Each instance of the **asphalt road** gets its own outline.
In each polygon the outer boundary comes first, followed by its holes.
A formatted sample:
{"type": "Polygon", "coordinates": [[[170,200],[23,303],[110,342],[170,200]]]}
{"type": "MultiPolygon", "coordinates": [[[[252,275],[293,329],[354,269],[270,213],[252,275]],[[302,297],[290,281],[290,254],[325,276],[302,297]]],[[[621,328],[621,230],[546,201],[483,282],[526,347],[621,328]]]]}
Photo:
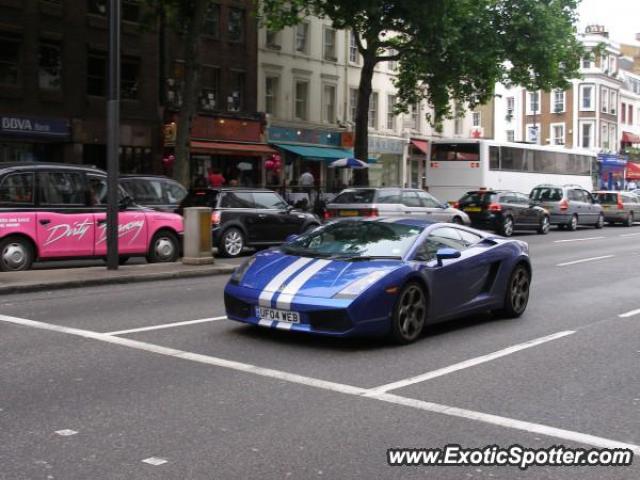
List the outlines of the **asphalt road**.
{"type": "Polygon", "coordinates": [[[532,467],[525,471],[512,467],[389,467],[385,459],[388,447],[440,448],[450,443],[470,447],[522,445],[536,449],[560,445],[577,448],[640,443],[640,310],[640,243],[640,226],[517,236],[530,243],[534,272],[531,300],[526,314],[516,321],[477,316],[434,328],[414,345],[394,348],[383,341],[322,339],[242,326],[223,319],[222,291],[226,277],[90,288],[0,297],[0,479],[382,479],[391,478],[442,479],[640,479],[639,453],[632,467],[532,467]]]}

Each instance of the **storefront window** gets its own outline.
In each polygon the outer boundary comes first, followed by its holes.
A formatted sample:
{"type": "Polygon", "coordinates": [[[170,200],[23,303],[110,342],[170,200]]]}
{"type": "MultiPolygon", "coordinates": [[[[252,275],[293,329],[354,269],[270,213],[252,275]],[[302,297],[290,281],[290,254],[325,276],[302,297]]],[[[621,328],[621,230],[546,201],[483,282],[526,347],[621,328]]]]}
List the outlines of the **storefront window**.
{"type": "Polygon", "coordinates": [[[41,42],[38,52],[38,72],[39,88],[49,90],[57,90],[61,88],[61,52],[59,44],[50,42],[41,42]]]}

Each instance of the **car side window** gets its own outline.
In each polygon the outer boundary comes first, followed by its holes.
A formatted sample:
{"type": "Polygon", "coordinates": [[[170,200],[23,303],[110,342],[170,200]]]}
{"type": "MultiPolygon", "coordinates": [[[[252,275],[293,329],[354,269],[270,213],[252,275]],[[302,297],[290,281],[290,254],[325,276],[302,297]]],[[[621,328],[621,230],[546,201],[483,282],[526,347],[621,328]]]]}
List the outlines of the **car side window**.
{"type": "Polygon", "coordinates": [[[429,194],[425,192],[418,192],[418,196],[421,202],[423,207],[432,208],[437,208],[441,206],[441,203],[437,201],[434,197],[429,194]]]}
{"type": "Polygon", "coordinates": [[[530,201],[529,197],[526,195],[520,193],[516,193],[516,198],[519,204],[525,205],[529,205],[530,201]]]}
{"type": "Polygon", "coordinates": [[[163,203],[162,196],[162,187],[158,181],[150,181],[134,179],[122,182],[129,194],[133,197],[135,201],[144,204],[158,204],[163,203]]]}
{"type": "Polygon", "coordinates": [[[500,198],[500,203],[513,204],[517,203],[517,201],[514,195],[512,194],[503,194],[500,198]]]}
{"type": "Polygon", "coordinates": [[[0,184],[0,204],[9,205],[33,205],[34,201],[34,174],[30,172],[16,173],[5,176],[0,184]]]}
{"type": "Polygon", "coordinates": [[[37,176],[39,199],[40,205],[53,206],[85,206],[87,203],[87,191],[84,174],[80,172],[38,172],[37,176]]]}
{"type": "Polygon", "coordinates": [[[223,196],[220,203],[220,208],[233,208],[244,209],[255,208],[252,194],[248,192],[226,192],[223,196]]]}
{"type": "Polygon", "coordinates": [[[376,203],[383,204],[398,204],[402,203],[400,190],[381,190],[377,192],[377,196],[376,203]]]}
{"type": "MultiPolygon", "coordinates": [[[[107,204],[107,178],[104,176],[89,174],[87,176],[87,182],[89,198],[89,206],[99,206],[107,204]]],[[[121,201],[125,196],[130,194],[123,188],[121,186],[118,190],[118,197],[121,201]]]]}
{"type": "Polygon", "coordinates": [[[571,201],[583,201],[582,197],[579,192],[580,191],[574,190],[569,190],[568,193],[568,199],[571,201]]]}
{"type": "Polygon", "coordinates": [[[278,195],[276,193],[268,192],[254,192],[253,197],[255,204],[255,208],[264,209],[282,209],[287,208],[288,204],[278,195]]]}
{"type": "Polygon", "coordinates": [[[481,241],[483,237],[474,233],[459,229],[456,229],[458,233],[459,233],[466,248],[468,248],[475,245],[481,241]]]}
{"type": "Polygon", "coordinates": [[[417,192],[410,191],[408,192],[402,192],[402,202],[405,206],[412,207],[422,207],[422,204],[417,192]]]}
{"type": "Polygon", "coordinates": [[[415,257],[421,261],[430,261],[435,259],[438,250],[444,248],[452,248],[459,251],[465,250],[467,246],[461,235],[459,230],[448,227],[443,227],[437,229],[430,233],[418,250],[415,257]]]}
{"type": "Polygon", "coordinates": [[[591,194],[585,190],[582,190],[581,193],[582,193],[583,201],[586,203],[595,203],[595,202],[591,194]]]}
{"type": "Polygon", "coordinates": [[[167,181],[162,182],[163,193],[168,203],[177,204],[181,202],[185,197],[187,192],[182,186],[173,182],[167,181]]]}

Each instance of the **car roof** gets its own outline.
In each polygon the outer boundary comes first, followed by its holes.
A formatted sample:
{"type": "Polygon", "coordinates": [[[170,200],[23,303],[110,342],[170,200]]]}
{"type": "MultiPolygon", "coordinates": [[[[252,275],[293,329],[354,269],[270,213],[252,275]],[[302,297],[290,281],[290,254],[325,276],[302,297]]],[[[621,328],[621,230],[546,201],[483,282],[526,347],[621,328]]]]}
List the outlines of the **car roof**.
{"type": "Polygon", "coordinates": [[[340,222],[349,221],[365,222],[376,223],[394,223],[413,226],[420,227],[426,227],[438,223],[442,223],[436,221],[414,217],[394,216],[384,216],[382,217],[361,218],[343,219],[339,220],[340,222]]]}
{"type": "Polygon", "coordinates": [[[167,180],[178,183],[177,181],[169,177],[163,175],[149,174],[121,174],[118,176],[122,179],[156,179],[167,180]]]}
{"type": "Polygon", "coordinates": [[[237,191],[244,192],[270,193],[277,193],[273,190],[263,188],[237,187],[194,187],[189,190],[191,192],[200,192],[204,191],[217,192],[233,192],[237,191]]]}
{"type": "Polygon", "coordinates": [[[105,174],[106,172],[92,165],[48,162],[9,162],[7,163],[0,163],[0,172],[7,170],[20,170],[24,169],[47,170],[53,168],[71,170],[80,170],[89,171],[97,173],[105,174]]]}

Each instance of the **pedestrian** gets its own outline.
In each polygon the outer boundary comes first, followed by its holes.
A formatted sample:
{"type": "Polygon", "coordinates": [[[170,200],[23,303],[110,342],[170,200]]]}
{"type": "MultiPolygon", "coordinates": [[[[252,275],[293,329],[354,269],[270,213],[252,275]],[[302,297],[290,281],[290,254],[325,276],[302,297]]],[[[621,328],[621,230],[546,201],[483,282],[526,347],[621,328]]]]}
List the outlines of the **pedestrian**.
{"type": "Polygon", "coordinates": [[[311,190],[315,184],[315,180],[313,175],[308,167],[306,167],[303,174],[299,178],[298,182],[299,186],[306,190],[311,190]]]}
{"type": "Polygon", "coordinates": [[[209,176],[209,182],[211,186],[215,188],[223,186],[226,182],[226,181],[224,177],[220,172],[218,169],[214,169],[210,171],[209,176]]]}
{"type": "Polygon", "coordinates": [[[629,181],[627,185],[628,190],[633,191],[631,190],[636,190],[638,187],[636,182],[632,180],[633,181],[629,181]]]}

